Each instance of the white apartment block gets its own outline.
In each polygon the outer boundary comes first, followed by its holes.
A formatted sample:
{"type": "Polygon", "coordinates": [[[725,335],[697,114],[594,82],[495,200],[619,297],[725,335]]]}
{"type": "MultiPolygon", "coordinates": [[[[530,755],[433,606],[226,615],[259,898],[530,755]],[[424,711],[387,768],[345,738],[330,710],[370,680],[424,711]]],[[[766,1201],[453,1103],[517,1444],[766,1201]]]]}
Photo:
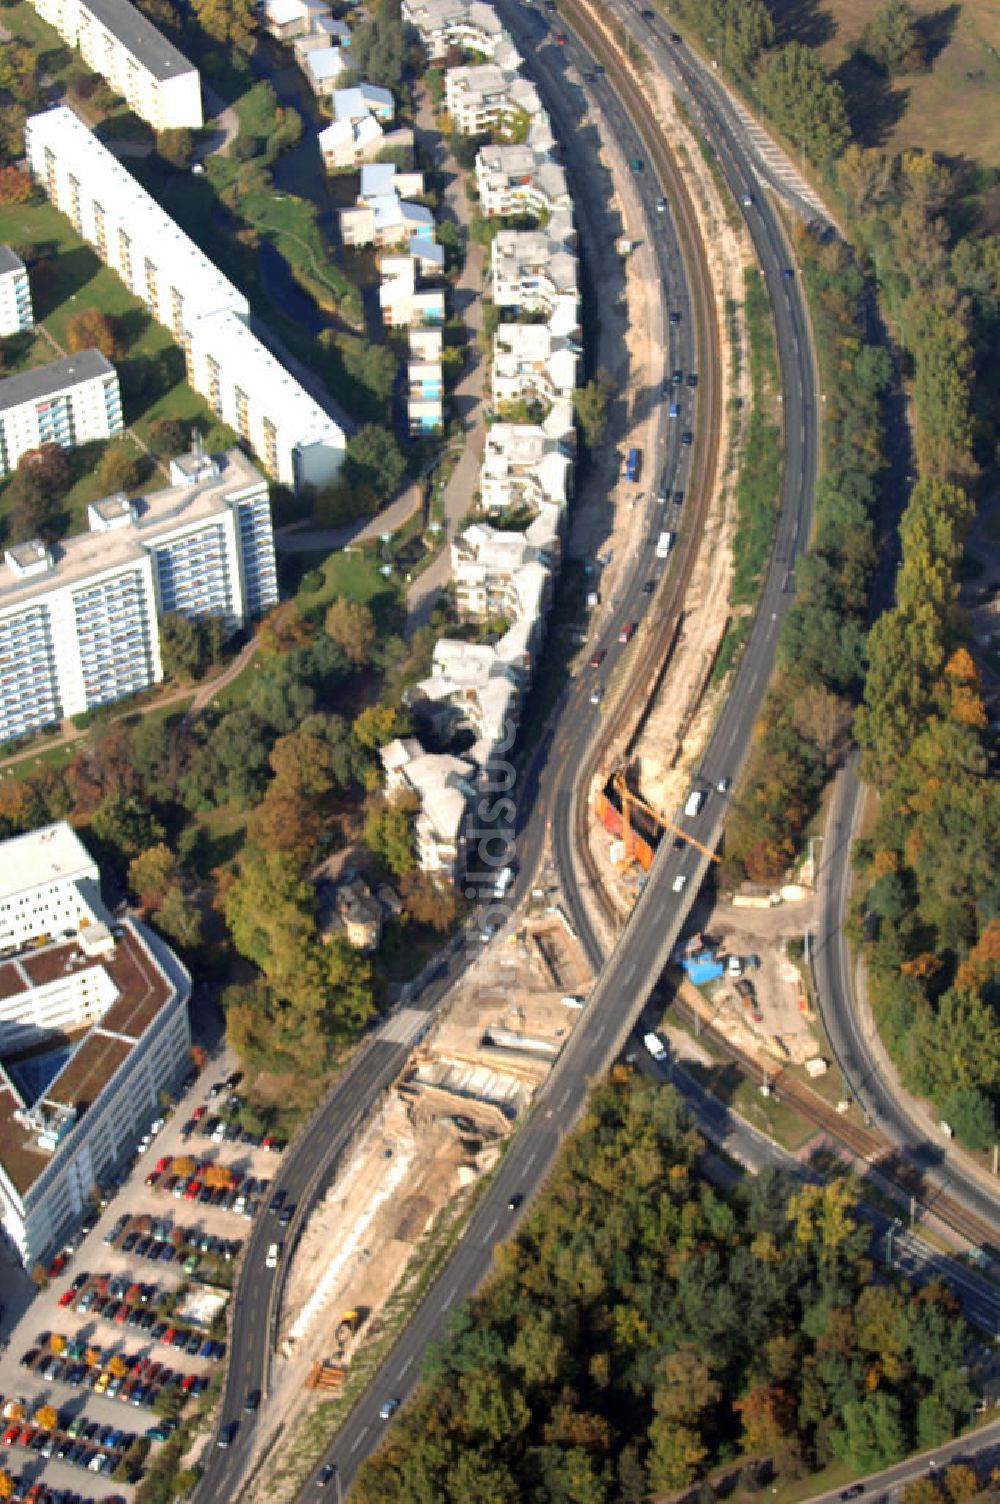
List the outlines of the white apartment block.
{"type": "Polygon", "coordinates": [[[434,244],[434,220],[431,211],[422,205],[407,201],[405,194],[420,195],[425,191],[422,172],[403,172],[390,163],[363,163],[360,174],[360,186],[355,205],[339,211],[339,230],[344,247],[361,247],[371,244],[382,247],[404,245],[412,241],[434,244]]]}
{"type": "Polygon", "coordinates": [[[477,152],[475,171],[480,204],[483,214],[489,217],[509,217],[513,215],[551,213],[561,210],[570,210],[572,206],[564,169],[546,154],[529,145],[486,145],[477,152]]]}
{"type": "Polygon", "coordinates": [[[415,737],[393,740],[380,750],[388,794],[413,793],[421,803],[415,822],[416,859],[424,872],[453,880],[465,869],[466,831],[475,795],[475,766],[466,759],[450,755],[429,754],[415,737]]]}
{"type": "Polygon", "coordinates": [[[278,599],[268,484],[239,450],[216,458],[196,453],[171,462],[172,487],[134,499],[119,494],[91,504],[87,514],[91,529],[51,547],[37,541],[8,549],[0,576],[0,744],[148,687],[163,678],[157,622],[166,611],[192,616],[217,614],[231,631],[270,608],[278,599]]]}
{"type": "Polygon", "coordinates": [[[265,0],[262,13],[265,29],[279,41],[289,41],[312,32],[313,27],[319,19],[331,15],[325,0],[265,0]]]}
{"type": "Polygon", "coordinates": [[[388,327],[408,327],[412,330],[424,328],[438,329],[445,321],[445,294],[441,288],[419,288],[418,261],[410,249],[406,252],[383,257],[380,265],[381,281],[379,291],[379,300],[384,323],[388,327]]]}
{"type": "Polygon", "coordinates": [[[25,129],[26,150],[32,174],[76,229],[186,351],[191,382],[254,448],[271,475],[292,487],[332,481],[342,462],[346,438],[340,425],[278,364],[248,327],[249,302],[182,231],[69,109],[58,107],[30,118],[25,129]],[[199,330],[199,320],[214,319],[199,330]],[[245,396],[245,421],[240,417],[245,396]]]}
{"type": "Polygon", "coordinates": [[[118,378],[113,366],[97,349],[90,349],[11,376],[0,382],[0,475],[13,470],[24,453],[46,443],[56,443],[67,450],[92,441],[108,439],[123,430],[122,406],[118,378]]]}
{"type": "Polygon", "coordinates": [[[479,483],[481,506],[488,511],[500,511],[510,508],[527,507],[536,512],[547,503],[563,511],[572,490],[574,436],[571,404],[557,402],[542,424],[495,423],[487,429],[479,483]]]}
{"type": "Polygon", "coordinates": [[[395,112],[394,102],[390,91],[362,82],[356,88],[335,90],[333,97],[334,121],[318,134],[317,142],[327,171],[351,169],[375,158],[382,152],[394,148],[413,148],[414,133],[410,128],[387,132],[384,127],[392,122],[395,112]]]}
{"type": "Polygon", "coordinates": [[[535,635],[533,623],[516,621],[495,644],[477,644],[441,637],[434,646],[431,675],[407,689],[404,699],[415,715],[429,727],[435,737],[442,740],[463,731],[471,732],[476,739],[465,755],[478,766],[487,765],[498,747],[510,745],[511,731],[518,726],[522,688],[530,681],[531,651],[535,635]]]}
{"type": "Polygon", "coordinates": [[[410,330],[408,338],[410,358],[414,361],[424,361],[441,363],[443,347],[443,331],[439,328],[415,328],[410,330]]]}
{"type": "Polygon", "coordinates": [[[22,260],[9,246],[0,245],[0,337],[12,336],[29,331],[34,327],[34,319],[29,281],[27,271],[22,260]]]}
{"type": "Polygon", "coordinates": [[[101,75],[115,92],[125,99],[130,109],[159,131],[177,127],[199,128],[204,124],[199,72],[129,0],[31,0],[40,16],[57,30],[67,44],[79,50],[88,67],[101,75]]]}
{"type": "Polygon", "coordinates": [[[583,351],[573,341],[553,335],[548,325],[503,323],[497,327],[494,342],[492,388],[494,402],[499,405],[525,400],[537,399],[549,403],[559,400],[571,400],[578,381],[579,363],[583,351]]]}
{"type": "Polygon", "coordinates": [[[408,417],[411,436],[420,436],[440,431],[443,426],[443,370],[440,360],[411,360],[408,364],[408,417]]]}
{"type": "Polygon", "coordinates": [[[519,74],[520,57],[511,44],[505,44],[494,62],[473,66],[461,66],[448,69],[445,74],[445,104],[455,130],[463,134],[478,135],[496,131],[501,132],[542,119],[544,113],[536,86],[519,74]]]}
{"type": "Polygon", "coordinates": [[[0,1216],[26,1267],[50,1252],[80,1222],[93,1190],[129,1157],[142,1131],[160,1111],[160,1091],[174,1087],[190,1064],[191,1037],[187,1006],[191,979],[167,945],[132,920],[113,926],[101,900],[98,869],[73,831],[64,822],[0,843],[0,1216]]]}
{"type": "Polygon", "coordinates": [[[485,622],[499,618],[537,620],[544,617],[550,603],[552,574],[551,561],[547,553],[530,542],[524,533],[501,531],[486,523],[473,523],[451,543],[451,560],[456,609],[461,620],[485,622]]]}
{"type": "Polygon", "coordinates": [[[573,338],[580,334],[580,316],[579,262],[575,249],[575,234],[569,213],[559,213],[551,218],[544,230],[501,229],[494,238],[491,249],[491,297],[496,306],[520,314],[544,313],[553,335],[573,338]]]}
{"type": "Polygon", "coordinates": [[[402,15],[417,31],[431,61],[443,59],[452,48],[489,58],[493,57],[498,47],[510,39],[495,10],[483,0],[403,0],[402,15]]]}

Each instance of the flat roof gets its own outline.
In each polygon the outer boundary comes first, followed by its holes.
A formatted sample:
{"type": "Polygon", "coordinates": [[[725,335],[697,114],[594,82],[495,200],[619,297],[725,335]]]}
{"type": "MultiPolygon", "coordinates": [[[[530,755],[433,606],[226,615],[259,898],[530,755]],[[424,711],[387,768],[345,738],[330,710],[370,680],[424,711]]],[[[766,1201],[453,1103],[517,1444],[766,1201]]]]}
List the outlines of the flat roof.
{"type": "Polygon", "coordinates": [[[24,403],[45,397],[92,379],[116,374],[115,368],[99,350],[93,348],[79,353],[57,359],[44,365],[15,374],[0,381],[0,412],[12,409],[24,403]]]}
{"type": "Polygon", "coordinates": [[[196,71],[193,64],[128,0],[86,0],[86,10],[109,32],[158,80],[165,81],[196,71]]]}
{"type": "Polygon", "coordinates": [[[0,612],[21,606],[50,591],[57,590],[143,558],[160,535],[166,535],[187,524],[202,522],[227,511],[227,498],[244,492],[255,485],[265,484],[263,476],[241,451],[234,449],[216,458],[220,473],[189,484],[174,486],[134,498],[135,518],[130,524],[108,531],[91,531],[75,535],[51,547],[53,567],[44,573],[18,578],[11,569],[0,567],[0,612]]]}
{"type": "MultiPolygon", "coordinates": [[[[173,982],[160,971],[140,934],[126,921],[113,953],[97,958],[86,958],[74,940],[19,954],[16,960],[37,986],[66,974],[66,966],[101,967],[118,987],[118,996],[100,1020],[80,1036],[75,1050],[36,1104],[72,1108],[79,1118],[86,1113],[160,1012],[177,995],[173,982]]],[[[23,1105],[9,1081],[0,1076],[0,1163],[20,1193],[24,1194],[53,1159],[53,1153],[36,1147],[36,1132],[14,1118],[23,1105]]],[[[0,968],[0,980],[7,996],[14,995],[19,978],[16,967],[9,962],[0,968]]],[[[72,1035],[51,1035],[49,1046],[72,1041],[72,1035]]],[[[30,1008],[30,995],[22,985],[20,990],[30,1008]]]]}
{"type": "Polygon", "coordinates": [[[19,270],[24,270],[24,263],[9,245],[0,245],[0,275],[19,270]]]}
{"type": "Polygon", "coordinates": [[[96,864],[71,826],[65,821],[13,837],[0,843],[0,901],[51,882],[96,875],[96,864]]]}
{"type": "Polygon", "coordinates": [[[28,990],[28,985],[14,963],[10,962],[0,963],[0,998],[6,999],[28,990]]]}

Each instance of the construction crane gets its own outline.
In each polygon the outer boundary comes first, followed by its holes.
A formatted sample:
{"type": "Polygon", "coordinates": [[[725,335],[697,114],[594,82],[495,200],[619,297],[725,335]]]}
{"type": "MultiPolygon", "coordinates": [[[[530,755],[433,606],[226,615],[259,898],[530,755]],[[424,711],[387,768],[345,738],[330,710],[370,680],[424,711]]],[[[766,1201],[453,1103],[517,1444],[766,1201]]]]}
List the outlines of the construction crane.
{"type": "Polygon", "coordinates": [[[628,865],[634,858],[634,853],[630,850],[632,830],[631,806],[638,806],[662,829],[668,830],[694,847],[711,860],[717,862],[721,860],[717,854],[654,808],[644,799],[629,788],[626,782],[624,770],[620,770],[613,776],[612,785],[620,800],[622,809],[624,856],[621,866],[628,865]]]}

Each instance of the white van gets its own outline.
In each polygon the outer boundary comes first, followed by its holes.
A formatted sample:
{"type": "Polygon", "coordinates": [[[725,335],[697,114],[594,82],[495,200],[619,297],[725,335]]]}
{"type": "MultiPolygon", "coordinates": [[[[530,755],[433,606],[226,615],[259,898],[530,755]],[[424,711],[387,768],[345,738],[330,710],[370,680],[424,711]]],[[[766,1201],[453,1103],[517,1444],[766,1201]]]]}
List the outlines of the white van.
{"type": "Polygon", "coordinates": [[[666,559],[671,551],[675,539],[675,535],[672,531],[666,530],[661,532],[657,541],[655,552],[658,559],[666,559]]]}
{"type": "Polygon", "coordinates": [[[689,794],[684,807],[684,812],[687,817],[691,817],[695,816],[700,812],[705,800],[705,795],[703,791],[698,789],[693,789],[689,794]]]}
{"type": "Polygon", "coordinates": [[[494,897],[499,898],[505,895],[513,883],[515,874],[513,866],[507,866],[498,873],[494,883],[494,897]]]}
{"type": "Polygon", "coordinates": [[[658,1062],[664,1062],[668,1057],[668,1052],[656,1033],[650,1032],[643,1035],[643,1044],[652,1058],[658,1062]]]}

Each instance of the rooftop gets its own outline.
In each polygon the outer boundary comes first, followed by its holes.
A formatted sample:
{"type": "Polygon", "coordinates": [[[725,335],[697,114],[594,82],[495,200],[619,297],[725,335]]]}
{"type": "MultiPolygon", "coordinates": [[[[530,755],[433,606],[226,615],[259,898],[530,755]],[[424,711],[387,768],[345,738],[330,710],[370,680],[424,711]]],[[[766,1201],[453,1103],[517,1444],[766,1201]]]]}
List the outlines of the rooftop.
{"type": "Polygon", "coordinates": [[[227,510],[227,499],[266,483],[260,473],[238,449],[217,458],[218,472],[192,485],[175,486],[134,499],[134,521],[111,531],[93,531],[72,536],[51,548],[52,567],[45,572],[19,578],[12,568],[0,569],[0,614],[42,594],[141,559],[160,535],[227,510]]]}
{"type": "MultiPolygon", "coordinates": [[[[2,843],[3,861],[0,865],[0,901],[51,882],[96,877],[98,867],[72,828],[65,821],[11,838],[2,843]]],[[[6,995],[0,983],[0,996],[6,995]]]]}
{"type": "Polygon", "coordinates": [[[127,0],[87,0],[87,9],[157,80],[166,81],[196,70],[187,58],[139,11],[127,0]]]}
{"type": "Polygon", "coordinates": [[[24,263],[9,245],[0,245],[0,275],[24,269],[24,263]]]}
{"type": "Polygon", "coordinates": [[[94,348],[76,354],[54,360],[45,365],[21,372],[0,381],[0,412],[8,411],[23,404],[50,396],[90,380],[115,375],[115,369],[100,351],[94,348]]]}

